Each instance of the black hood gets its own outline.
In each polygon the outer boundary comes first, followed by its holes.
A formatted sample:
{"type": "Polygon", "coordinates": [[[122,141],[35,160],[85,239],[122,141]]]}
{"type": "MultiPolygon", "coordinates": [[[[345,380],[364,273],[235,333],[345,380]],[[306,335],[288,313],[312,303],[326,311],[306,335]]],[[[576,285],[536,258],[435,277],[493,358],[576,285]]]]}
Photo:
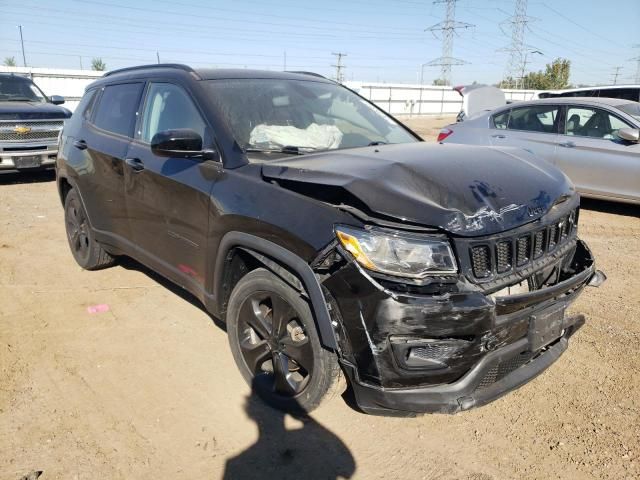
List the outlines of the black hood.
{"type": "Polygon", "coordinates": [[[49,119],[66,119],[71,116],[71,112],[66,108],[48,103],[34,102],[22,102],[0,101],[0,120],[26,120],[49,119]]]}
{"type": "Polygon", "coordinates": [[[477,236],[501,232],[535,220],[549,211],[554,204],[575,193],[573,186],[564,174],[553,166],[521,149],[442,144],[410,144],[386,145],[320,153],[288,158],[265,163],[262,168],[264,177],[275,180],[298,191],[303,184],[308,195],[322,198],[322,186],[331,186],[347,193],[342,203],[348,204],[348,197],[356,198],[372,212],[401,221],[439,228],[460,236],[477,236]]]}

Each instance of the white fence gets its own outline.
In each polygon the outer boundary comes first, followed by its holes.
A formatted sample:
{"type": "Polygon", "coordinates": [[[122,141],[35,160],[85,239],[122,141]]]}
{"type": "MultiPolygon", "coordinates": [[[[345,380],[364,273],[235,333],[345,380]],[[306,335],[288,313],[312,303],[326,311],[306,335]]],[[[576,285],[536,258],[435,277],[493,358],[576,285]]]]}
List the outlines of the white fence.
{"type": "MultiPolygon", "coordinates": [[[[450,87],[431,86],[415,84],[396,84],[357,82],[346,82],[346,86],[352,89],[393,115],[447,115],[456,114],[460,111],[462,103],[461,96],[450,87]]],[[[66,101],[65,106],[73,111],[78,103],[87,85],[102,76],[104,72],[99,72],[84,70],[77,70],[0,66],[0,73],[9,73],[26,74],[30,76],[46,95],[62,95],[66,101]]],[[[508,100],[528,100],[536,97],[537,90],[504,90],[508,100]]]]}
{"type": "MultiPolygon", "coordinates": [[[[462,97],[450,87],[431,86],[416,84],[396,84],[353,82],[346,82],[345,85],[371,101],[386,111],[394,115],[407,115],[411,116],[424,115],[448,115],[457,114],[462,106],[462,97]]],[[[507,100],[520,101],[537,98],[538,90],[522,90],[504,89],[507,100]]]]}

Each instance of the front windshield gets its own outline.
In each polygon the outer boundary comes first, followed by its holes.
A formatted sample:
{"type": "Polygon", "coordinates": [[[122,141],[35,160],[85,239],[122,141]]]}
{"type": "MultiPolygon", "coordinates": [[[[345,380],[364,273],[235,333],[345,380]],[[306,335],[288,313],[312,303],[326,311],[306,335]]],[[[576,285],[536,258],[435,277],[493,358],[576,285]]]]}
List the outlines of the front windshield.
{"type": "Polygon", "coordinates": [[[640,121],[640,103],[635,102],[637,103],[631,103],[618,106],[618,109],[631,116],[638,121],[640,121]]]}
{"type": "Polygon", "coordinates": [[[16,101],[35,102],[42,103],[46,102],[46,98],[44,95],[30,80],[23,77],[13,76],[0,76],[0,101],[16,101]]]}
{"type": "Polygon", "coordinates": [[[280,151],[287,148],[290,153],[304,153],[312,151],[348,148],[382,144],[417,142],[416,138],[391,118],[382,113],[353,93],[337,84],[311,81],[280,79],[229,79],[205,81],[214,100],[225,117],[238,144],[247,151],[280,151]]]}

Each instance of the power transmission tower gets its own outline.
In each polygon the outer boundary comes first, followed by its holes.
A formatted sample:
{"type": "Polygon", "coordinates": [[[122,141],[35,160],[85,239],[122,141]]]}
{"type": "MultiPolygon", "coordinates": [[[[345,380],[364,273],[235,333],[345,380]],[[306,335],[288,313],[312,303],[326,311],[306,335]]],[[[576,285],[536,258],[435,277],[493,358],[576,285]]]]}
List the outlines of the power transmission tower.
{"type": "Polygon", "coordinates": [[[516,0],[515,5],[514,15],[510,17],[501,24],[502,29],[506,24],[510,25],[511,31],[511,42],[509,47],[501,50],[509,52],[509,58],[506,66],[503,80],[503,84],[508,76],[515,81],[516,89],[521,81],[520,75],[524,76],[524,72],[526,68],[526,62],[525,51],[534,47],[524,45],[524,34],[528,24],[535,19],[526,15],[528,0],[516,0]]]}
{"type": "MultiPolygon", "coordinates": [[[[640,55],[639,55],[629,60],[636,62],[636,66],[635,81],[636,84],[640,84],[640,55]]],[[[638,49],[640,49],[640,44],[637,44],[633,46],[633,48],[638,49]]]]}
{"type": "Polygon", "coordinates": [[[616,72],[612,73],[613,79],[613,85],[616,85],[620,70],[624,67],[620,66],[616,66],[618,67],[614,67],[615,71],[616,72]]]}
{"type": "Polygon", "coordinates": [[[441,79],[446,86],[451,84],[451,70],[453,65],[462,65],[468,63],[463,60],[452,57],[453,49],[453,37],[456,31],[460,29],[465,29],[473,27],[474,25],[467,23],[455,21],[455,6],[458,0],[436,0],[432,3],[437,4],[443,3],[446,4],[446,9],[445,20],[434,25],[424,31],[431,31],[435,36],[437,31],[442,33],[442,55],[428,63],[429,66],[441,66],[441,79]]]}
{"type": "Polygon", "coordinates": [[[337,68],[336,69],[336,76],[335,80],[339,83],[343,83],[344,79],[344,75],[343,71],[346,67],[346,66],[342,64],[342,59],[347,56],[347,54],[338,52],[339,53],[333,53],[331,54],[337,57],[337,59],[336,64],[330,66],[337,68]]]}

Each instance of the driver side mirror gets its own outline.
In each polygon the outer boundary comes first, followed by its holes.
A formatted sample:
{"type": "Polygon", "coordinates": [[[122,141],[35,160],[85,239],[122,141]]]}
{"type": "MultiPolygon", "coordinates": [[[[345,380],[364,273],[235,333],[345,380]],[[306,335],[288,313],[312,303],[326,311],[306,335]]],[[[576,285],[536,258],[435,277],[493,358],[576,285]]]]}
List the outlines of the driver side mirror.
{"type": "Polygon", "coordinates": [[[60,105],[65,103],[65,101],[64,97],[57,95],[54,95],[50,96],[50,103],[54,104],[55,105],[60,105]]]}
{"type": "Polygon", "coordinates": [[[640,130],[631,128],[623,128],[618,130],[617,134],[621,139],[626,140],[630,142],[638,143],[640,139],[640,130]]]}
{"type": "Polygon", "coordinates": [[[216,158],[216,152],[211,150],[203,151],[203,141],[201,136],[196,132],[190,129],[173,129],[159,132],[154,135],[151,141],[151,150],[155,155],[163,157],[186,158],[199,158],[207,160],[216,158]]]}

